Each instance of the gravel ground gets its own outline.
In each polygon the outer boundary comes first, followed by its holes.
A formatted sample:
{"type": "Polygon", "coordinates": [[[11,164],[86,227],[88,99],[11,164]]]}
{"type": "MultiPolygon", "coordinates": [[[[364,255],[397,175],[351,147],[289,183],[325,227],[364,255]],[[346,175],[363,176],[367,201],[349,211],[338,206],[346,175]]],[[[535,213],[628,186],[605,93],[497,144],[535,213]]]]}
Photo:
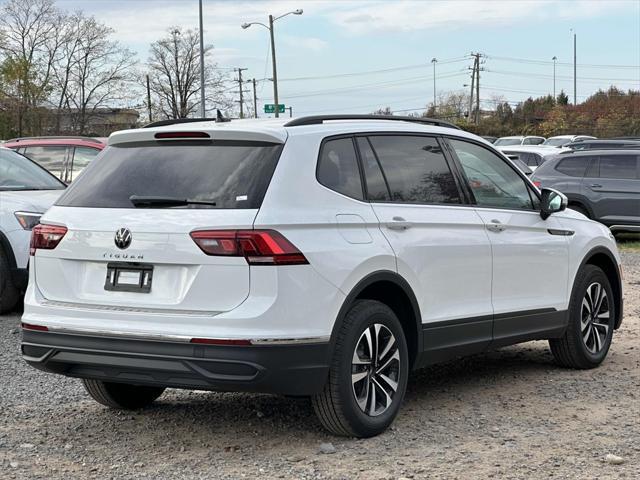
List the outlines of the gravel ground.
{"type": "Polygon", "coordinates": [[[0,478],[142,478],[165,479],[194,478],[314,478],[324,479],[475,478],[640,478],[640,253],[624,252],[623,257],[626,276],[626,315],[622,328],[616,332],[609,356],[598,370],[572,371],[555,367],[546,342],[533,342],[422,370],[411,375],[404,406],[391,430],[367,441],[332,437],[321,429],[308,402],[264,395],[230,394],[168,390],[152,408],[136,413],[109,411],[88,398],[77,380],[42,373],[28,367],[18,356],[19,314],[0,317],[0,478]],[[621,460],[606,460],[607,453],[619,456],[621,460]]]}

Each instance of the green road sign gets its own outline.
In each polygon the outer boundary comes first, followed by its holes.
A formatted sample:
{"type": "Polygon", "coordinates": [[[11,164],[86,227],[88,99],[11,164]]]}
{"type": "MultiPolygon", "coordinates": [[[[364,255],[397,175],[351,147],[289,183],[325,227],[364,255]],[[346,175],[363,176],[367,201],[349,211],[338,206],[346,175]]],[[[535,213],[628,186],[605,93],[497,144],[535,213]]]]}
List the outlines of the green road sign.
{"type": "MultiPolygon", "coordinates": [[[[275,104],[264,104],[264,113],[275,113],[275,104]]],[[[284,113],[285,111],[285,105],[283,104],[279,104],[278,107],[278,112],[280,113],[284,113]]]]}

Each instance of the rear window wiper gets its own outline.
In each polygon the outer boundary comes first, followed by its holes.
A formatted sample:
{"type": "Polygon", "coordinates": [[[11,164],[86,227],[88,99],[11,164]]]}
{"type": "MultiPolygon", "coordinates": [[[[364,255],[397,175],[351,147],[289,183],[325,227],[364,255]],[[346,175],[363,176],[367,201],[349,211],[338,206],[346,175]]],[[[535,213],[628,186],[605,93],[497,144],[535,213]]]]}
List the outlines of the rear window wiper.
{"type": "Polygon", "coordinates": [[[205,201],[190,199],[185,199],[172,197],[152,196],[143,196],[133,195],[128,198],[136,208],[164,208],[194,205],[198,205],[217,206],[216,202],[210,201],[205,201]]]}

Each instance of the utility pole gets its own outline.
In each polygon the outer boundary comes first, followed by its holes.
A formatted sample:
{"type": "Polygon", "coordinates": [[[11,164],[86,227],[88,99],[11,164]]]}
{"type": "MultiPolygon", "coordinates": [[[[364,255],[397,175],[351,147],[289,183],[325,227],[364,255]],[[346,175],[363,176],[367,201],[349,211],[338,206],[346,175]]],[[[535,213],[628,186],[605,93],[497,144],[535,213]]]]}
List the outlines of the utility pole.
{"type": "Polygon", "coordinates": [[[253,91],[253,96],[254,114],[254,118],[258,118],[257,101],[257,100],[256,79],[254,78],[252,79],[253,91]]]}
{"type": "Polygon", "coordinates": [[[476,69],[476,115],[475,122],[477,126],[479,124],[480,116],[480,93],[479,89],[480,85],[480,60],[481,54],[477,54],[476,59],[477,57],[476,64],[477,64],[476,69]]]}
{"type": "Polygon", "coordinates": [[[200,118],[206,118],[205,107],[205,83],[204,60],[204,52],[203,29],[203,9],[202,0],[199,0],[199,30],[200,52],[200,92],[201,96],[200,103],[200,118]]]}
{"type": "Polygon", "coordinates": [[[577,42],[576,38],[576,34],[575,31],[573,36],[574,58],[574,105],[577,105],[577,53],[576,42],[577,42]]]}
{"type": "Polygon", "coordinates": [[[475,76],[477,65],[477,58],[474,58],[474,62],[472,70],[471,81],[471,85],[469,105],[468,116],[468,120],[471,121],[473,109],[474,88],[475,86],[475,76]]]}
{"type": "Polygon", "coordinates": [[[557,57],[555,56],[552,58],[553,62],[553,93],[554,103],[556,99],[556,67],[557,57]]]}
{"type": "Polygon", "coordinates": [[[436,102],[437,104],[436,97],[436,66],[437,60],[434,56],[434,58],[432,58],[431,62],[433,65],[433,97],[434,115],[436,111],[436,102]]]}
{"type": "Polygon", "coordinates": [[[151,93],[150,88],[150,80],[149,75],[146,75],[146,80],[147,98],[148,114],[150,123],[153,121],[152,118],[151,93]]]}
{"type": "Polygon", "coordinates": [[[240,115],[240,119],[244,118],[244,110],[243,86],[242,71],[248,70],[246,69],[248,68],[238,68],[233,70],[238,73],[238,79],[236,80],[239,84],[239,95],[240,115]]]}

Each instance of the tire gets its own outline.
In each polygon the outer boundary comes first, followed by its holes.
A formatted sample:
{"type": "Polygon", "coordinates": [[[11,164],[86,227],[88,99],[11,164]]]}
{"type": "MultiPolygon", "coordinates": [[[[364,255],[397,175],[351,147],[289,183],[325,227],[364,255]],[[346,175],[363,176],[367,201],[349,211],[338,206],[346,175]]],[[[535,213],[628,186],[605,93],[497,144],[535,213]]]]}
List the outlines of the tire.
{"type": "Polygon", "coordinates": [[[593,265],[586,265],[578,274],[575,281],[569,307],[569,322],[565,333],[561,338],[549,340],[551,352],[559,365],[570,368],[583,369],[595,368],[605,359],[611,344],[616,316],[615,303],[612,289],[608,278],[601,269],[593,265]],[[597,297],[596,302],[600,302],[600,306],[595,305],[589,300],[597,297]],[[598,314],[595,318],[590,312],[596,310],[598,314]],[[600,285],[600,290],[594,285],[600,285]]]}
{"type": "Polygon", "coordinates": [[[99,380],[83,379],[82,381],[86,390],[93,399],[99,403],[108,407],[116,409],[132,410],[144,408],[154,402],[157,398],[161,396],[165,389],[164,387],[139,386],[119,383],[104,382],[99,380]]]}
{"type": "Polygon", "coordinates": [[[409,365],[407,344],[401,324],[393,311],[381,302],[369,300],[359,300],[350,308],[338,333],[330,366],[329,376],[322,392],[312,397],[313,407],[322,425],[331,433],[342,436],[369,437],[379,434],[388,428],[395,418],[400,408],[406,389],[409,365]],[[368,363],[372,356],[376,358],[374,362],[368,363]],[[375,340],[369,343],[366,335],[375,340]],[[380,351],[377,344],[384,345],[380,351]],[[353,382],[351,377],[360,379],[353,382]],[[371,355],[372,350],[377,355],[371,355]]]}
{"type": "Polygon", "coordinates": [[[571,204],[573,205],[569,205],[568,208],[578,212],[582,214],[588,218],[592,218],[591,217],[589,213],[583,206],[576,204],[571,204]]]}
{"type": "Polygon", "coordinates": [[[14,284],[13,284],[11,271],[8,260],[3,252],[0,248],[0,314],[6,313],[14,309],[20,300],[20,292],[14,284]]]}

